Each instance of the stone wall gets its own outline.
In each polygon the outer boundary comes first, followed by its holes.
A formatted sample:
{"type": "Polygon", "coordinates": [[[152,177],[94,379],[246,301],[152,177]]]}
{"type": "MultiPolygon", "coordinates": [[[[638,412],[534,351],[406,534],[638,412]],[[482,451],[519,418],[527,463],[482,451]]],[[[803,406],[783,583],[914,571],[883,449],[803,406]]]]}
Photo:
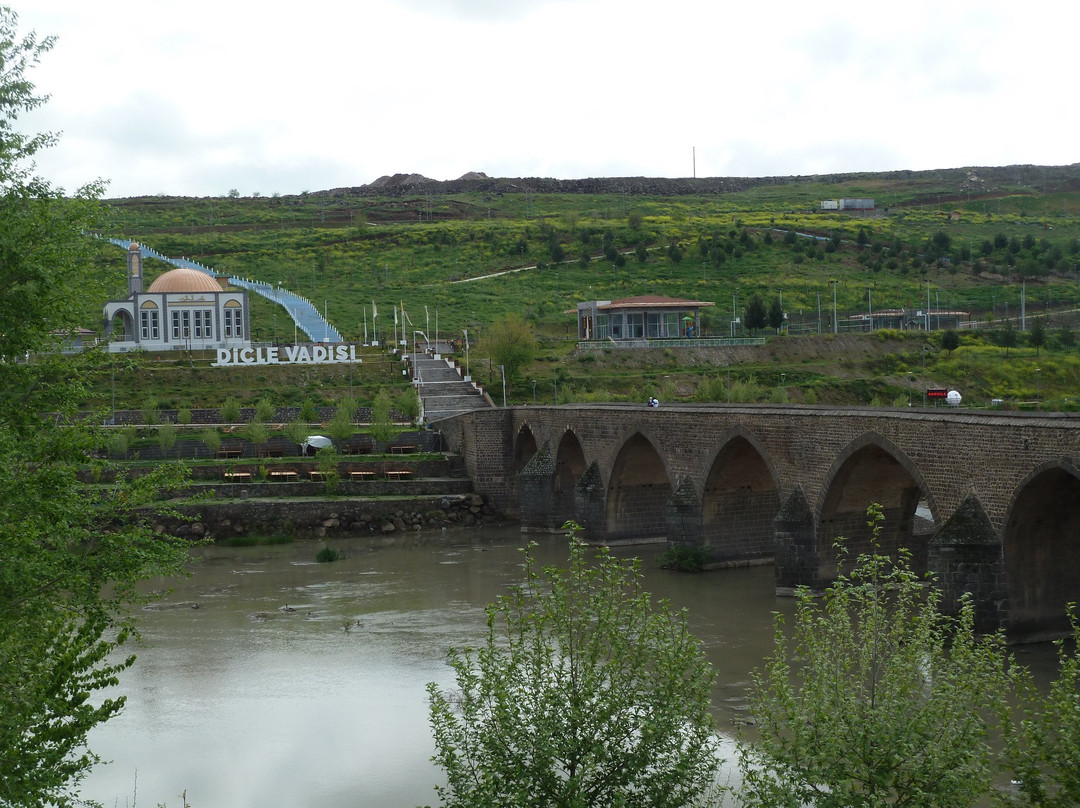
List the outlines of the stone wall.
{"type": "Polygon", "coordinates": [[[477,493],[391,500],[329,499],[308,500],[254,499],[180,506],[176,509],[188,519],[160,518],[155,521],[155,528],[159,533],[219,541],[240,537],[270,537],[284,534],[296,538],[344,537],[401,535],[452,527],[472,527],[503,522],[502,518],[477,493]]]}

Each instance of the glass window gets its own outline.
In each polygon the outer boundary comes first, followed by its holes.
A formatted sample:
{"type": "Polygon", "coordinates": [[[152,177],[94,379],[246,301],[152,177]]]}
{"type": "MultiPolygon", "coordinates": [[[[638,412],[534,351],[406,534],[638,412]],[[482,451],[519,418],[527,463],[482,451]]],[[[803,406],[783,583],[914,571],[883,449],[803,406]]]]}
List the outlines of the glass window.
{"type": "Polygon", "coordinates": [[[610,330],[609,315],[605,314],[596,314],[596,333],[594,338],[602,340],[608,338],[610,330]]]}
{"type": "Polygon", "coordinates": [[[140,326],[141,338],[145,340],[158,340],[160,336],[159,313],[155,310],[150,310],[144,309],[140,311],[140,326]]]}

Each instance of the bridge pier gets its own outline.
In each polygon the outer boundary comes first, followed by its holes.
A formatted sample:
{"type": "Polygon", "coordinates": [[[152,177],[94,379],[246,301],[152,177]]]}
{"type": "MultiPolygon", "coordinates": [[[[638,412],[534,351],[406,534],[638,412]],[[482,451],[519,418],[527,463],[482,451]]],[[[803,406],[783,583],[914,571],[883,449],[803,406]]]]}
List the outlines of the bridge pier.
{"type": "Polygon", "coordinates": [[[930,542],[927,561],[929,568],[942,592],[942,609],[951,614],[958,613],[963,596],[967,595],[974,599],[976,626],[978,631],[992,631],[1007,625],[1007,600],[1001,536],[994,528],[977,498],[969,494],[930,542]]]}
{"type": "Polygon", "coordinates": [[[667,504],[665,517],[666,533],[669,544],[678,544],[684,546],[702,546],[705,542],[701,514],[701,505],[691,479],[684,476],[667,504]]]}
{"type": "Polygon", "coordinates": [[[555,476],[555,468],[548,443],[544,442],[519,474],[520,506],[520,520],[523,531],[557,531],[565,521],[560,515],[560,509],[556,507],[555,476]]]}

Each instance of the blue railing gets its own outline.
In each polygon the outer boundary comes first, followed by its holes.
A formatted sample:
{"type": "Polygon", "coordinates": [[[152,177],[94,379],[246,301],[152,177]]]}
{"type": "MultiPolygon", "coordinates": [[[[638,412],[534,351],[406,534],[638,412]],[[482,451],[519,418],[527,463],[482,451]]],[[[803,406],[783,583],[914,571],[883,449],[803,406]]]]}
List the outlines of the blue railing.
{"type": "MultiPolygon", "coordinates": [[[[227,280],[231,285],[252,291],[270,301],[282,306],[293,320],[299,330],[303,331],[311,341],[335,343],[343,341],[340,332],[334,328],[310,301],[279,286],[275,287],[268,283],[228,275],[227,280]]],[[[139,242],[140,252],[143,258],[151,257],[180,268],[188,268],[204,272],[215,278],[222,275],[211,268],[186,258],[176,258],[168,257],[139,242]]],[[[108,238],[107,241],[121,247],[126,250],[130,248],[131,240],[108,238]]]]}

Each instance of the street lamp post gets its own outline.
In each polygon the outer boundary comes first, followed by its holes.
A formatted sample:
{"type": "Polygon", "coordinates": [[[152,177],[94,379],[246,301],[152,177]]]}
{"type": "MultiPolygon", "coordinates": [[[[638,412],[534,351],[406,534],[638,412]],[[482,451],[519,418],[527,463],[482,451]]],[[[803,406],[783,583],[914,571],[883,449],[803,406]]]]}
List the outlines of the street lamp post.
{"type": "Polygon", "coordinates": [[[838,334],[837,305],[837,290],[838,280],[831,280],[830,282],[833,286],[833,333],[838,334]]]}
{"type": "Polygon", "coordinates": [[[466,365],[464,381],[471,381],[471,378],[469,370],[469,342],[467,329],[463,329],[463,334],[465,342],[466,365]]]}
{"type": "Polygon", "coordinates": [[[535,406],[537,402],[536,399],[536,392],[537,382],[534,378],[531,381],[533,393],[533,405],[535,406]]]}
{"type": "Polygon", "coordinates": [[[1035,369],[1036,381],[1036,408],[1039,409],[1040,407],[1040,368],[1036,367],[1035,369]]]}

